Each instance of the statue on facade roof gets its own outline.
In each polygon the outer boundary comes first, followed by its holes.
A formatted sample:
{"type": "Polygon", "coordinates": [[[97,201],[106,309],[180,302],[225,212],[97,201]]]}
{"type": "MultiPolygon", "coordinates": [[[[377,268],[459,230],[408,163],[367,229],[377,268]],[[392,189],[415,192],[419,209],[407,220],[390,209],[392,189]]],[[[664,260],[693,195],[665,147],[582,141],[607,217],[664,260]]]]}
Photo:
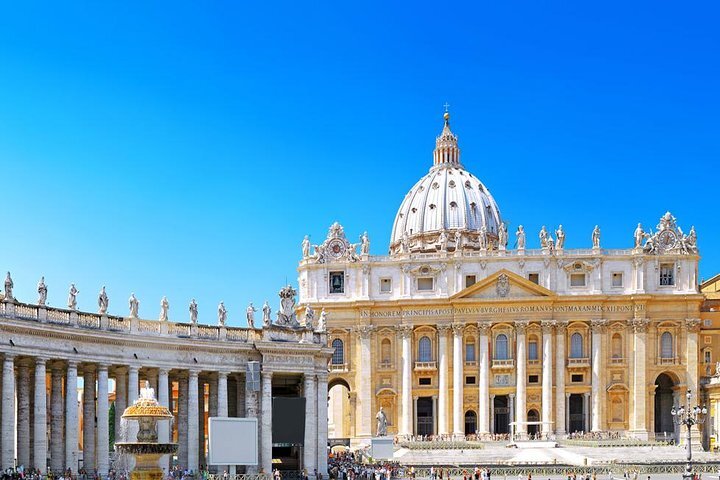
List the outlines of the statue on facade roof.
{"type": "Polygon", "coordinates": [[[598,225],[596,225],[592,233],[592,241],[593,249],[599,249],[600,247],[600,237],[601,233],[598,225]]]}
{"type": "Polygon", "coordinates": [[[500,250],[506,250],[508,242],[508,237],[507,224],[504,222],[502,222],[499,229],[498,236],[499,237],[498,244],[500,250]]]}
{"type": "Polygon", "coordinates": [[[361,255],[369,255],[370,242],[366,231],[360,236],[361,244],[361,255]]]}
{"type": "Polygon", "coordinates": [[[543,225],[539,233],[540,244],[541,248],[545,249],[546,248],[548,247],[548,237],[549,235],[547,231],[546,226],[543,225]]]}
{"type": "Polygon", "coordinates": [[[404,231],[400,243],[401,249],[401,253],[409,253],[410,247],[409,235],[408,235],[407,231],[404,231]]]}
{"type": "Polygon", "coordinates": [[[524,250],[526,245],[526,236],[523,225],[519,225],[517,231],[516,230],[517,245],[517,249],[520,250],[524,250]]]}
{"type": "MultiPolygon", "coordinates": [[[[486,250],[488,247],[487,229],[485,225],[483,224],[480,229],[479,238],[479,245],[481,250],[486,250]]],[[[456,232],[456,240],[457,242],[458,233],[460,232],[456,232]]]]}
{"type": "Polygon", "coordinates": [[[563,226],[560,224],[558,228],[555,233],[556,233],[556,240],[557,238],[556,248],[561,251],[564,247],[565,237],[565,231],[563,230],[563,226]]]}
{"type": "Polygon", "coordinates": [[[271,308],[269,305],[267,300],[266,300],[262,308],[263,316],[263,327],[266,328],[271,326],[271,308]]]}
{"type": "Polygon", "coordinates": [[[79,290],[75,287],[74,283],[71,283],[69,291],[68,300],[68,308],[72,310],[77,310],[77,295],[79,294],[79,290]]]}
{"type": "Polygon", "coordinates": [[[440,251],[447,251],[448,241],[448,236],[445,230],[442,230],[440,234],[438,240],[440,247],[440,251]]]}
{"type": "Polygon", "coordinates": [[[198,310],[198,306],[195,299],[193,298],[190,303],[189,305],[190,319],[190,323],[193,324],[197,324],[198,310]]]}
{"type": "Polygon", "coordinates": [[[636,228],[634,232],[634,248],[637,249],[641,248],[643,240],[647,237],[642,227],[641,223],[638,223],[636,228]]]}
{"type": "Polygon", "coordinates": [[[456,230],[454,235],[455,249],[458,252],[462,250],[462,235],[460,231],[456,230]]]}
{"type": "Polygon", "coordinates": [[[305,328],[308,329],[313,329],[314,317],[315,313],[310,304],[307,304],[305,310],[305,315],[304,313],[305,321],[305,328]]]}
{"type": "Polygon", "coordinates": [[[247,323],[248,327],[253,329],[255,328],[254,321],[254,313],[258,310],[254,307],[252,302],[251,301],[246,309],[246,315],[247,323]]]}
{"type": "Polygon", "coordinates": [[[101,290],[98,296],[98,305],[100,314],[106,314],[109,306],[109,299],[106,293],[106,287],[102,286],[101,290]]]}
{"type": "Polygon", "coordinates": [[[688,254],[693,253],[698,253],[697,242],[697,238],[694,226],[692,226],[690,231],[688,235],[683,237],[681,241],[682,247],[683,252],[688,254]]]}
{"type": "Polygon", "coordinates": [[[169,313],[168,315],[169,307],[169,302],[166,296],[163,296],[161,300],[161,309],[159,319],[161,321],[168,321],[169,319],[169,313]]]}
{"type": "Polygon", "coordinates": [[[280,303],[280,309],[277,313],[277,324],[283,326],[295,327],[299,326],[295,312],[295,297],[297,293],[295,289],[290,285],[288,285],[279,291],[280,303]]]}
{"type": "Polygon", "coordinates": [[[129,307],[129,316],[132,318],[138,318],[139,306],[139,300],[135,297],[134,293],[131,293],[131,295],[128,301],[129,307]]]}
{"type": "Polygon", "coordinates": [[[225,326],[226,321],[227,317],[227,311],[223,301],[221,301],[218,306],[218,325],[221,326],[225,326]]]}
{"type": "Polygon", "coordinates": [[[14,283],[11,277],[11,275],[9,271],[8,270],[7,275],[4,283],[5,293],[4,300],[9,301],[14,299],[13,294],[14,283]]]}
{"type": "Polygon", "coordinates": [[[320,314],[317,330],[321,332],[325,332],[327,328],[327,314],[324,307],[323,307],[320,314]]]}
{"type": "Polygon", "coordinates": [[[305,235],[301,245],[302,245],[302,258],[305,259],[309,257],[310,255],[310,245],[309,236],[305,235]]]}
{"type": "Polygon", "coordinates": [[[45,306],[47,299],[47,286],[44,281],[44,276],[42,276],[37,286],[38,296],[38,305],[45,306]]]}

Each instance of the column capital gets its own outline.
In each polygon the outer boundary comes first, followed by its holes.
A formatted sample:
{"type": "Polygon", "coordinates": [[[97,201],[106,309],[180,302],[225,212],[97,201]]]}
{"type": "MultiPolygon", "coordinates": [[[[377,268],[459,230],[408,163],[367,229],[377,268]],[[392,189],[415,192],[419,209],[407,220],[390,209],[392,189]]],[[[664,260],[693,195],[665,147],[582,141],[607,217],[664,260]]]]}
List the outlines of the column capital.
{"type": "Polygon", "coordinates": [[[201,371],[200,369],[188,369],[188,374],[189,378],[198,378],[201,371]]]}
{"type": "Polygon", "coordinates": [[[490,321],[479,321],[477,324],[479,331],[481,335],[488,335],[492,327],[492,322],[490,321]]]}
{"type": "Polygon", "coordinates": [[[541,321],[541,325],[542,333],[545,334],[552,334],[557,325],[557,322],[553,320],[543,320],[541,321]]]}
{"type": "Polygon", "coordinates": [[[527,320],[515,320],[514,325],[516,332],[516,334],[520,335],[524,335],[529,323],[527,320]]]}
{"type": "Polygon", "coordinates": [[[35,357],[35,365],[37,366],[41,366],[39,365],[45,366],[49,359],[49,358],[42,356],[39,356],[35,357]]]}
{"type": "Polygon", "coordinates": [[[607,325],[607,320],[601,318],[591,319],[591,328],[593,333],[604,333],[607,325]]]}
{"type": "Polygon", "coordinates": [[[78,364],[79,363],[75,360],[68,360],[67,363],[67,368],[69,369],[73,369],[77,370],[78,364]]]}
{"type": "Polygon", "coordinates": [[[465,325],[459,322],[455,322],[451,324],[452,331],[454,336],[460,336],[463,334],[465,325]]]}
{"type": "Polygon", "coordinates": [[[361,339],[369,339],[371,334],[375,329],[376,328],[372,325],[361,325],[356,327],[356,330],[358,334],[359,334],[361,339]]]}
{"type": "Polygon", "coordinates": [[[139,374],[140,366],[132,365],[127,366],[129,374],[130,373],[139,374]]]}
{"type": "Polygon", "coordinates": [[[217,374],[218,378],[223,378],[227,379],[227,378],[230,374],[230,372],[224,371],[218,371],[217,374]]]}
{"type": "Polygon", "coordinates": [[[107,372],[109,367],[110,366],[106,363],[97,363],[97,370],[107,372]]]}
{"type": "Polygon", "coordinates": [[[629,325],[633,328],[634,333],[646,333],[647,329],[650,322],[649,319],[642,317],[637,317],[628,321],[629,325]]]}
{"type": "Polygon", "coordinates": [[[3,354],[3,360],[6,362],[10,361],[14,361],[14,359],[16,356],[16,354],[7,352],[3,354]]]}
{"type": "Polygon", "coordinates": [[[510,393],[509,392],[508,397],[512,399],[513,398],[515,398],[515,393],[510,393]]]}
{"type": "Polygon", "coordinates": [[[170,370],[172,369],[164,367],[159,367],[158,370],[158,375],[160,375],[169,376],[170,370]]]}
{"type": "Polygon", "coordinates": [[[571,393],[567,392],[566,391],[565,397],[569,399],[571,395],[571,393]]]}
{"type": "Polygon", "coordinates": [[[697,318],[686,318],[686,324],[689,332],[697,333],[700,329],[701,323],[701,319],[697,318]]]}
{"type": "Polygon", "coordinates": [[[446,335],[450,332],[451,328],[452,328],[450,323],[445,323],[441,324],[437,324],[437,328],[440,335],[446,335]]]}
{"type": "Polygon", "coordinates": [[[561,335],[565,335],[568,324],[568,322],[564,320],[560,321],[556,321],[555,324],[555,328],[556,334],[561,335]]]}
{"type": "Polygon", "coordinates": [[[403,338],[409,338],[412,334],[413,330],[413,326],[412,325],[408,325],[404,324],[406,325],[397,325],[395,328],[399,335],[403,338]]]}
{"type": "Polygon", "coordinates": [[[271,380],[274,372],[270,370],[262,370],[261,373],[263,379],[267,378],[271,380]]]}

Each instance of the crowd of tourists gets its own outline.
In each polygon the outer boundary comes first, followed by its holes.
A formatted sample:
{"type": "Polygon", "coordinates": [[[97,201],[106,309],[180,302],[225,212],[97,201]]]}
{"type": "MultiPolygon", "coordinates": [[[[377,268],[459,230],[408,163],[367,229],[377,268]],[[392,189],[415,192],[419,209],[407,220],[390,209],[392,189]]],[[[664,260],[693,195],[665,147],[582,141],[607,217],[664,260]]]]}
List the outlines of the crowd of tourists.
{"type": "Polygon", "coordinates": [[[328,471],[331,479],[340,480],[389,480],[395,478],[403,478],[405,472],[397,462],[383,462],[367,463],[363,461],[364,455],[360,450],[356,452],[343,452],[332,454],[328,461],[328,471]]]}

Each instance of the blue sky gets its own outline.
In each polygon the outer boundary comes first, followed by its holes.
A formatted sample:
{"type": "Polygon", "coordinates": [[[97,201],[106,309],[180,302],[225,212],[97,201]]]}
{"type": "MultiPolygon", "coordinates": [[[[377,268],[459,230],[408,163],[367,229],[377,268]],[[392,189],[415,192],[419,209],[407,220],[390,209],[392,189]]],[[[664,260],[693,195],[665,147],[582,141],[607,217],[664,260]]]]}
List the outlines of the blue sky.
{"type": "Polygon", "coordinates": [[[534,247],[540,226],[565,225],[568,247],[588,247],[594,224],[602,226],[604,248],[629,248],[636,222],[653,228],[664,211],[671,210],[686,233],[693,224],[698,232],[703,278],[720,272],[720,226],[711,208],[716,192],[720,121],[720,33],[715,24],[720,8],[714,3],[612,2],[590,5],[579,2],[358,3],[258,2],[103,2],[99,4],[14,2],[0,6],[0,193],[3,198],[0,271],[12,270],[19,299],[34,302],[36,282],[45,274],[51,304],[64,306],[70,281],[78,285],[80,309],[95,310],[99,287],[107,284],[111,313],[126,314],[129,293],[139,296],[141,317],[157,318],[162,294],[171,300],[171,320],[186,320],[189,299],[197,298],[202,322],[214,323],[217,303],[225,300],[231,325],[243,324],[247,302],[277,304],[277,292],[286,280],[294,282],[303,234],[320,242],[332,221],[341,221],[352,240],[367,229],[374,254],[385,253],[395,212],[406,192],[431,166],[434,141],[442,126],[442,105],[449,101],[454,132],[459,135],[464,165],[489,187],[512,231],[523,223],[534,247]]]}

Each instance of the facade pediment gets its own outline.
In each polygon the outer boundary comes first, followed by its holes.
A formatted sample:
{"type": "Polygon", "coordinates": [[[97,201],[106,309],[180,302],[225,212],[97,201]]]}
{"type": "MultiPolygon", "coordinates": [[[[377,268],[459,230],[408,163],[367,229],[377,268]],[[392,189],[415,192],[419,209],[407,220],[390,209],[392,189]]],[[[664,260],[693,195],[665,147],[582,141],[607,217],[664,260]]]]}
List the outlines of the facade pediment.
{"type": "Polygon", "coordinates": [[[450,300],[479,298],[488,299],[519,298],[546,297],[555,295],[553,292],[526,279],[510,271],[504,269],[495,273],[452,296],[450,300]]]}

